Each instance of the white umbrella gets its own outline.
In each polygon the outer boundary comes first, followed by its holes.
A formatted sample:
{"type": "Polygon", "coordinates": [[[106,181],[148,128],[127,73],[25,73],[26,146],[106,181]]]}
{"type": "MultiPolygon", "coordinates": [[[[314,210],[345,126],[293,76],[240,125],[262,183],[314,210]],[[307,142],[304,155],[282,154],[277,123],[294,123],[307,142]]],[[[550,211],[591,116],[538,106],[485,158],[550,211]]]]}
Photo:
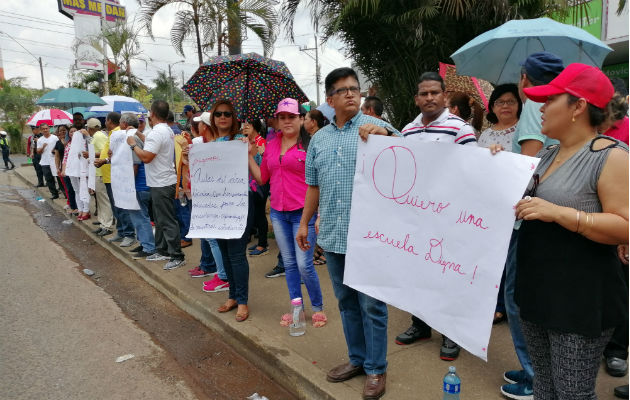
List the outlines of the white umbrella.
{"type": "Polygon", "coordinates": [[[27,121],[27,125],[34,126],[38,126],[43,123],[50,125],[48,126],[65,125],[69,125],[73,123],[72,115],[65,111],[57,109],[46,109],[38,112],[31,116],[29,120],[27,121]]]}
{"type": "Polygon", "coordinates": [[[100,113],[100,115],[104,115],[110,112],[126,113],[124,112],[139,114],[146,114],[147,110],[139,101],[133,98],[124,96],[114,95],[110,96],[104,96],[100,98],[108,104],[100,106],[93,106],[86,109],[86,112],[100,113]]]}

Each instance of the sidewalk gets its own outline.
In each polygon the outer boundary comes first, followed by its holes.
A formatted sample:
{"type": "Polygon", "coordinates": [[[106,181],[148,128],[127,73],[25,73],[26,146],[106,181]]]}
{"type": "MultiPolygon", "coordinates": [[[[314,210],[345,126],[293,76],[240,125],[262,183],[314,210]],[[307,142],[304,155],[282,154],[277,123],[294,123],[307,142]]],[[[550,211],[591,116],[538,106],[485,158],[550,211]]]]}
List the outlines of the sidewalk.
{"type": "MultiPolygon", "coordinates": [[[[289,311],[289,298],[284,277],[270,279],[263,277],[276,263],[277,247],[274,240],[270,240],[270,252],[264,256],[249,257],[250,269],[249,319],[241,324],[234,320],[235,312],[220,314],[215,311],[227,298],[227,292],[205,293],[201,290],[203,278],[190,279],[186,271],[198,265],[200,254],[199,241],[195,239],[192,246],[185,249],[187,266],[171,271],[163,271],[163,262],[135,261],[124,249],[91,235],[93,218],[85,222],[72,221],[180,307],[210,328],[220,333],[234,348],[283,385],[305,399],[361,399],[364,377],[357,377],[343,383],[330,383],[325,380],[326,372],[331,368],[348,360],[339,313],[325,265],[317,267],[324,298],[324,305],[329,321],[326,327],[315,329],[310,324],[310,303],[306,299],[307,321],[307,333],[300,337],[289,337],[287,328],[279,326],[280,315],[289,311]]],[[[504,323],[494,326],[488,352],[489,358],[487,363],[463,350],[455,362],[442,362],[438,356],[442,336],[434,330],[432,339],[408,346],[399,346],[394,343],[395,336],[410,326],[410,315],[404,312],[389,306],[387,394],[382,399],[442,399],[442,379],[449,365],[455,365],[462,380],[462,399],[473,400],[504,399],[498,389],[504,382],[501,376],[505,370],[518,368],[519,364],[514,352],[508,325],[504,323]]],[[[613,399],[613,387],[628,383],[628,378],[612,378],[605,373],[603,363],[598,378],[597,393],[600,399],[613,399]]],[[[16,167],[15,173],[30,184],[37,183],[33,167],[16,167]]],[[[38,188],[40,195],[50,202],[48,188],[38,188]]],[[[66,200],[62,197],[53,204],[62,212],[66,200]]],[[[185,332],[181,332],[182,340],[189,340],[185,332]]],[[[303,295],[308,298],[306,290],[303,286],[303,295]]]]}

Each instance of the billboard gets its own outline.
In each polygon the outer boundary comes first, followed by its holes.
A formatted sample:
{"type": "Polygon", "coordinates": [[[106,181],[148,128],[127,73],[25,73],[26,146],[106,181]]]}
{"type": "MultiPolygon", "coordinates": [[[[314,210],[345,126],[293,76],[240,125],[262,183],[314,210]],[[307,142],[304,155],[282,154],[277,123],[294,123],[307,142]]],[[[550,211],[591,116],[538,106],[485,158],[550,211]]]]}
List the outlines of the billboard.
{"type": "MultiPolygon", "coordinates": [[[[81,15],[101,17],[102,11],[102,5],[101,0],[57,0],[60,13],[74,20],[75,15],[81,15]]],[[[105,6],[106,17],[108,21],[123,20],[126,18],[126,10],[124,6],[121,6],[118,0],[104,0],[105,6]]]]}

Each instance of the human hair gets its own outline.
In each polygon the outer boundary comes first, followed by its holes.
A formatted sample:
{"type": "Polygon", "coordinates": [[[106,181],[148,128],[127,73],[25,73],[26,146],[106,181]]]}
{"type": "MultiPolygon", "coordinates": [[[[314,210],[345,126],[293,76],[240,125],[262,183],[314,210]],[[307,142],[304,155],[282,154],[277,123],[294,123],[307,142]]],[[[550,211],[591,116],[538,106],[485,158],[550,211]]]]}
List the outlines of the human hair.
{"type": "Polygon", "coordinates": [[[71,115],[73,115],[73,117],[77,115],[80,115],[82,119],[83,118],[84,120],[84,115],[80,112],[75,112],[71,115]]]}
{"type": "Polygon", "coordinates": [[[167,122],[173,122],[173,123],[175,122],[175,118],[174,113],[170,110],[169,110],[167,118],[167,122]]]}
{"type": "Polygon", "coordinates": [[[151,107],[151,111],[152,115],[156,116],[159,120],[164,121],[166,121],[168,117],[169,107],[168,103],[166,101],[160,100],[156,100],[152,103],[151,107]]]}
{"type": "Polygon", "coordinates": [[[202,114],[199,112],[192,114],[191,125],[191,130],[194,132],[190,132],[196,134],[197,137],[199,134],[199,125],[200,121],[195,121],[195,118],[199,117],[202,114]]]}
{"type": "Polygon", "coordinates": [[[263,125],[261,120],[259,119],[255,119],[249,123],[251,124],[251,125],[255,132],[260,135],[263,129],[263,125]]]}
{"type": "Polygon", "coordinates": [[[320,111],[316,109],[313,109],[308,112],[309,117],[317,123],[318,129],[320,129],[329,123],[328,122],[328,121],[321,111],[320,111]]]}
{"type": "Polygon", "coordinates": [[[109,120],[116,125],[119,125],[121,117],[121,114],[117,112],[109,112],[106,119],[109,120]]]}
{"type": "Polygon", "coordinates": [[[234,136],[238,133],[239,127],[239,122],[236,113],[235,109],[231,101],[226,99],[218,99],[214,104],[210,112],[212,116],[211,121],[211,131],[214,137],[219,137],[219,132],[215,122],[215,112],[217,108],[221,105],[226,105],[229,109],[232,114],[232,124],[230,130],[230,140],[234,139],[234,136]]]}
{"type": "Polygon", "coordinates": [[[624,118],[627,115],[629,107],[626,98],[623,94],[619,92],[615,92],[612,98],[607,106],[607,111],[608,117],[612,123],[624,118]]]}
{"type": "Polygon", "coordinates": [[[517,85],[509,83],[511,84],[503,84],[496,87],[492,93],[489,100],[488,105],[488,115],[487,113],[486,118],[490,123],[494,124],[498,123],[498,119],[496,115],[493,111],[494,102],[506,93],[512,93],[518,103],[517,118],[520,118],[523,106],[520,98],[518,89],[517,85]]]}
{"type": "Polygon", "coordinates": [[[624,97],[628,96],[628,88],[624,80],[620,78],[616,77],[610,79],[614,89],[614,91],[624,97]]]}
{"type": "Polygon", "coordinates": [[[48,127],[51,125],[47,124],[49,123],[43,122],[39,124],[38,124],[37,128],[40,128],[44,126],[48,127]]]}
{"type": "Polygon", "coordinates": [[[307,130],[304,127],[303,122],[300,127],[297,144],[298,143],[299,146],[301,143],[302,148],[306,151],[308,150],[309,142],[310,144],[311,137],[307,130]]]}
{"type": "MultiPolygon", "coordinates": [[[[608,110],[600,108],[589,103],[587,103],[587,107],[588,113],[589,123],[592,127],[596,127],[600,126],[603,122],[607,120],[608,116],[608,110]]],[[[575,104],[580,98],[572,95],[568,93],[567,103],[570,105],[575,104]]]]}
{"type": "Polygon", "coordinates": [[[384,109],[381,99],[375,96],[369,96],[365,98],[364,103],[363,103],[366,108],[370,108],[373,109],[374,113],[378,116],[380,117],[383,113],[384,109]]]}
{"type": "Polygon", "coordinates": [[[476,102],[474,98],[463,92],[451,92],[448,96],[449,101],[451,106],[456,106],[459,113],[459,117],[466,121],[470,121],[471,126],[477,131],[481,130],[483,122],[483,108],[476,102]]]}
{"type": "Polygon", "coordinates": [[[446,91],[446,87],[443,78],[436,72],[431,71],[427,72],[424,72],[420,77],[418,81],[418,85],[423,82],[426,81],[436,81],[440,83],[442,91],[446,91]]]}
{"type": "Polygon", "coordinates": [[[139,125],[139,122],[137,118],[134,114],[130,113],[123,113],[120,119],[120,122],[123,122],[130,126],[132,126],[137,129],[139,125]]]}
{"type": "Polygon", "coordinates": [[[342,68],[337,68],[332,71],[326,76],[325,81],[325,90],[327,95],[330,96],[332,95],[331,92],[335,83],[341,79],[349,77],[353,77],[358,83],[358,77],[356,73],[352,68],[346,67],[340,67],[342,68]]]}

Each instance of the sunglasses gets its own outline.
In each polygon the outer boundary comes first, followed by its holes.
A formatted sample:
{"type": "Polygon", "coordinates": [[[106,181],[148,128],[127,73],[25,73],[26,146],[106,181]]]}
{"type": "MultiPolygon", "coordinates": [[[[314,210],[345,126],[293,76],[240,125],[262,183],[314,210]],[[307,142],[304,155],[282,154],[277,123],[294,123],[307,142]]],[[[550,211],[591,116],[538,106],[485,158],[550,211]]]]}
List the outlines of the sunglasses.
{"type": "Polygon", "coordinates": [[[230,111],[222,111],[224,112],[219,111],[215,111],[213,114],[214,117],[219,117],[224,116],[227,118],[233,117],[231,116],[234,114],[230,111]]]}

